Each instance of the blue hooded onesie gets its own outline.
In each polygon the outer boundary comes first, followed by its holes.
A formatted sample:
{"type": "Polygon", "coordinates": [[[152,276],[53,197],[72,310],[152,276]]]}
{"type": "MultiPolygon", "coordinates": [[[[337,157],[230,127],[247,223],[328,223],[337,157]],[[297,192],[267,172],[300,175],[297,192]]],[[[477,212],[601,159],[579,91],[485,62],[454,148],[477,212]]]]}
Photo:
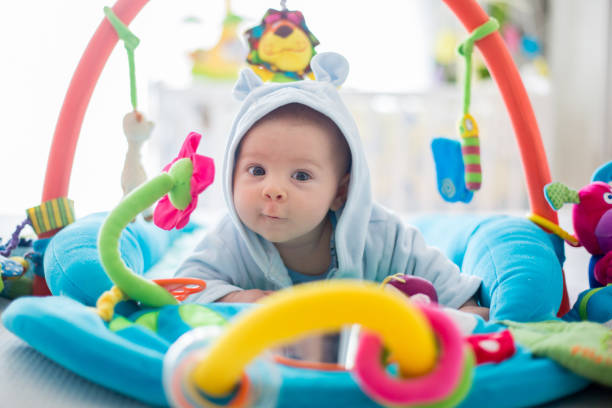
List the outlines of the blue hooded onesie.
{"type": "Polygon", "coordinates": [[[247,289],[276,290],[291,286],[293,282],[275,246],[245,226],[238,217],[232,198],[232,183],[235,154],[242,138],[259,119],[279,107],[291,103],[303,104],[329,117],[340,129],[350,149],[352,158],[351,173],[346,204],[334,214],[337,220],[334,233],[337,267],[333,267],[324,275],[325,279],[354,279],[380,282],[389,275],[397,273],[417,275],[432,282],[437,291],[440,304],[457,309],[474,295],[480,286],[480,279],[475,276],[461,274],[458,267],[436,249],[427,247],[421,234],[416,228],[405,226],[396,214],[372,202],[369,172],[357,127],[337,90],[348,74],[348,63],[344,57],[334,53],[320,53],[311,60],[311,67],[316,79],[287,83],[263,83],[259,77],[249,69],[243,70],[233,92],[243,103],[233,123],[226,147],[222,177],[224,196],[229,212],[220,222],[197,246],[194,253],[180,266],[176,276],[201,278],[207,281],[207,290],[188,298],[193,302],[204,303],[214,301],[233,291],[247,289]]]}

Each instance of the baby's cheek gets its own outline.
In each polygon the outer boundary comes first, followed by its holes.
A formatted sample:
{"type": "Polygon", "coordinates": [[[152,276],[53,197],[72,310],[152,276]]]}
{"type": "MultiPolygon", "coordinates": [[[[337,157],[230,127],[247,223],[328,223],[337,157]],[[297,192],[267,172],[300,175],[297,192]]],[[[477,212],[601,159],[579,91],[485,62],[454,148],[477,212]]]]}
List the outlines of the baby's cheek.
{"type": "Polygon", "coordinates": [[[240,217],[243,218],[256,209],[257,203],[257,199],[259,195],[254,189],[251,189],[242,187],[234,190],[233,199],[234,205],[240,217]]]}

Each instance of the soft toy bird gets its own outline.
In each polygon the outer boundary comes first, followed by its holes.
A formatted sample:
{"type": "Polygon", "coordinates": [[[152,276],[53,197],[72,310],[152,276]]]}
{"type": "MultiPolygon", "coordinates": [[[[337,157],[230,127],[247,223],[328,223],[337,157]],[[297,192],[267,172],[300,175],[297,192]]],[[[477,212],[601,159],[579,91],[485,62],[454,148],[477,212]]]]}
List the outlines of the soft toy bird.
{"type": "MultiPolygon", "coordinates": [[[[558,182],[548,184],[544,189],[546,198],[553,209],[558,210],[566,203],[574,203],[572,217],[574,230],[579,242],[592,256],[589,268],[590,287],[600,287],[612,283],[612,187],[609,183],[602,181],[594,181],[577,192],[558,182]]],[[[606,165],[612,167],[612,161],[606,165]]]]}

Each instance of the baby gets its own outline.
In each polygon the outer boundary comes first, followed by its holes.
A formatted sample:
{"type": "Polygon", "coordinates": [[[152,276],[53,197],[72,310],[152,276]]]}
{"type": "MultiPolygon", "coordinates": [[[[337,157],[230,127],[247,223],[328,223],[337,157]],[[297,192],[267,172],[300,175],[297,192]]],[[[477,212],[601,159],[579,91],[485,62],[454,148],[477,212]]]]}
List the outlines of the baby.
{"type": "Polygon", "coordinates": [[[356,279],[380,282],[390,275],[399,273],[423,277],[434,285],[440,304],[488,316],[488,309],[479,307],[474,298],[480,286],[479,278],[464,274],[438,250],[427,247],[420,233],[415,228],[404,226],[397,215],[372,202],[368,168],[356,125],[336,90],[348,74],[348,62],[336,53],[320,53],[310,63],[317,80],[265,85],[251,70],[244,70],[233,92],[244,101],[232,127],[227,146],[223,171],[223,187],[229,214],[207,235],[177,272],[177,276],[202,278],[207,281],[207,289],[200,294],[192,296],[192,301],[254,302],[276,290],[300,283],[324,279],[356,279]]]}

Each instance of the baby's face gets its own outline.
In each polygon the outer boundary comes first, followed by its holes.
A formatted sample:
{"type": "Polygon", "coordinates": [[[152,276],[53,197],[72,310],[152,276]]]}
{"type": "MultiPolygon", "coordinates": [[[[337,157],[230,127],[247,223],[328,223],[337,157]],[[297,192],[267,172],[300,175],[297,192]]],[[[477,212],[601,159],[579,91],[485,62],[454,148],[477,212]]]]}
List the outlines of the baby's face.
{"type": "Polygon", "coordinates": [[[252,128],[243,140],[234,168],[233,183],[233,201],[239,217],[246,226],[272,243],[306,243],[319,237],[329,208],[336,210],[342,205],[342,199],[338,195],[338,187],[342,177],[336,150],[329,130],[312,122],[287,118],[278,118],[265,121],[252,128]]]}

